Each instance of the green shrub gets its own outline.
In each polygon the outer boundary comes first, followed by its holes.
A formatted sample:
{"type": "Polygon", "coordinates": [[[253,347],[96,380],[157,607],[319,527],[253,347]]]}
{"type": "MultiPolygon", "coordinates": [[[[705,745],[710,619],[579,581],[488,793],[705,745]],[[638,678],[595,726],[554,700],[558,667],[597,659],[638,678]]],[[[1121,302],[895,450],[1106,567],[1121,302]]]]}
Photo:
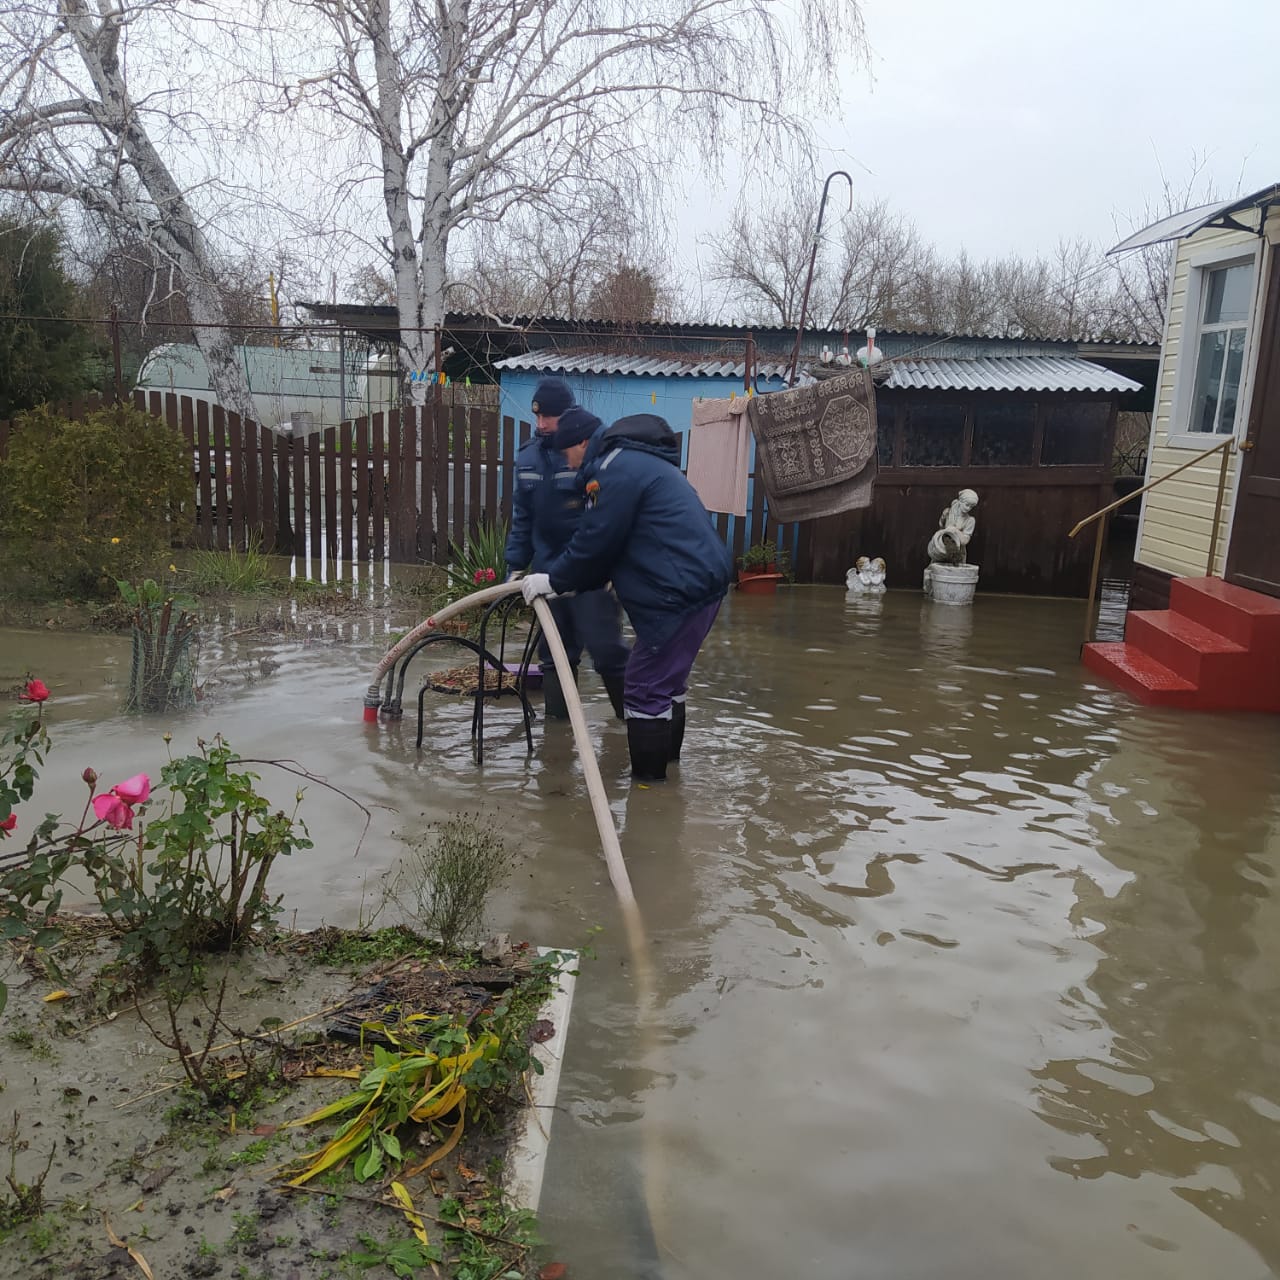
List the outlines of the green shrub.
{"type": "Polygon", "coordinates": [[[396,896],[432,936],[437,936],[448,951],[456,948],[459,942],[471,939],[480,928],[489,894],[506,876],[515,860],[493,822],[476,815],[462,814],[433,825],[434,836],[417,839],[399,874],[396,896]]]}
{"type": "Polygon", "coordinates": [[[282,578],[272,560],[261,552],[260,545],[254,543],[242,551],[234,547],[227,551],[202,550],[191,553],[187,567],[188,585],[192,591],[201,595],[255,595],[288,590],[288,580],[282,578]]]}
{"type": "Polygon", "coordinates": [[[181,505],[193,500],[191,464],[180,436],[159,420],[126,406],[96,410],[80,422],[64,418],[45,406],[20,416],[10,437],[8,457],[0,461],[0,535],[10,562],[9,588],[23,585],[34,593],[105,597],[115,594],[117,581],[164,562],[182,522],[173,519],[181,505]]]}
{"type": "MultiPolygon", "coordinates": [[[[19,823],[23,838],[32,827],[23,860],[0,872],[0,938],[29,937],[46,946],[66,880],[87,880],[104,915],[115,925],[119,946],[117,958],[142,974],[185,972],[200,952],[229,950],[246,942],[255,928],[272,922],[279,904],[267,894],[267,880],[276,858],[313,846],[296,811],[274,810],[256,789],[257,775],[236,767],[241,760],[219,736],[210,743],[200,742],[196,753],[171,759],[162,768],[157,797],[150,797],[150,778],[140,774],[102,794],[92,769],[83,775],[92,795],[77,826],[69,829],[55,814],[19,823]]],[[[12,809],[29,800],[46,742],[39,724],[24,724],[0,742],[0,806],[12,809]]]]}

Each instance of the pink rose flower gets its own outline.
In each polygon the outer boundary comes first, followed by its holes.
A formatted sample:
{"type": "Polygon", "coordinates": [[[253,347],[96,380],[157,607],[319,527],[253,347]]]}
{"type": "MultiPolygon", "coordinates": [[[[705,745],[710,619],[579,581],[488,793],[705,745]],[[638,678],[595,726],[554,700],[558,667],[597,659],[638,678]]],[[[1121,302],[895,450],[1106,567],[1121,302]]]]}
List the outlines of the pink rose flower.
{"type": "Polygon", "coordinates": [[[36,678],[27,682],[24,692],[20,696],[21,700],[37,703],[41,703],[50,697],[50,691],[41,679],[36,678]]]}
{"type": "Polygon", "coordinates": [[[16,828],[16,813],[11,812],[8,817],[0,821],[0,833],[6,836],[16,828]]]}
{"type": "Polygon", "coordinates": [[[132,805],[145,803],[148,799],[150,794],[150,780],[147,774],[138,774],[115,786],[112,790],[117,796],[127,804],[132,805]]]}
{"type": "Polygon", "coordinates": [[[117,830],[123,829],[131,830],[133,822],[133,810],[113,792],[93,797],[92,804],[94,811],[98,818],[117,830]]]}

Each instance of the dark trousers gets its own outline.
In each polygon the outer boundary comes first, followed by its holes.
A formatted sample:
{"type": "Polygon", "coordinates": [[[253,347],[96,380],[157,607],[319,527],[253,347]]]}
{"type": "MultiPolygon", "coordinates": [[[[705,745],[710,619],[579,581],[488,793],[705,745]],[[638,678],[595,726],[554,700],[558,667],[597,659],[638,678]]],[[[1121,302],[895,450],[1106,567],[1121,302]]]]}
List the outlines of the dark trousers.
{"type": "MultiPolygon", "coordinates": [[[[577,667],[584,649],[590,654],[596,671],[603,677],[621,677],[626,669],[630,652],[621,635],[621,609],[612,592],[606,589],[599,589],[567,597],[547,600],[571,664],[577,667]]],[[[544,669],[550,669],[552,662],[550,649],[544,637],[539,644],[539,657],[544,669]]]]}
{"type": "Polygon", "coordinates": [[[688,689],[688,678],[701,645],[714,622],[721,602],[717,600],[685,619],[672,637],[659,647],[652,648],[636,643],[626,668],[624,700],[627,718],[648,719],[670,719],[673,702],[683,702],[688,689]]]}

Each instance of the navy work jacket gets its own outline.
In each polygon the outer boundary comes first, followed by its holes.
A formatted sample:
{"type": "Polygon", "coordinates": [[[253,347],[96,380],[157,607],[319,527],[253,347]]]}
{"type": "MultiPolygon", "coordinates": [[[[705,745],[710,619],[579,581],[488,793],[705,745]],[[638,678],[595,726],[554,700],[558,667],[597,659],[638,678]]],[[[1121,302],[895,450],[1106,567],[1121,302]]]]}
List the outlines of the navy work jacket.
{"type": "Polygon", "coordinates": [[[685,618],[724,596],[732,576],[732,559],[699,498],[679,469],[680,443],[663,418],[643,413],[621,419],[591,437],[580,473],[586,497],[586,509],[568,547],[546,570],[556,593],[594,589],[610,581],[641,643],[654,649],[667,642],[685,618]]]}
{"type": "Polygon", "coordinates": [[[569,467],[562,453],[552,448],[549,436],[534,435],[518,452],[515,465],[515,483],[512,506],[512,521],[504,552],[508,572],[527,569],[534,572],[545,572],[548,566],[568,545],[583,514],[584,500],[579,474],[569,467]]]}

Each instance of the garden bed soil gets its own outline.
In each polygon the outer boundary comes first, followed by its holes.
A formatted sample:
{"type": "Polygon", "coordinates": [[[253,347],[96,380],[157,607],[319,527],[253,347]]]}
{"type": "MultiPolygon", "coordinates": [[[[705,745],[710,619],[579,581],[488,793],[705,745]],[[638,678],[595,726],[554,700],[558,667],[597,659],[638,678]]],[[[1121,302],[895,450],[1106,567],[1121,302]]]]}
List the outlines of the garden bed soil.
{"type": "MultiPolygon", "coordinates": [[[[391,1172],[357,1183],[350,1161],[292,1190],[284,1186],[283,1167],[331,1139],[341,1118],[312,1126],[282,1127],[355,1089],[357,1080],[313,1075],[317,1069],[366,1071],[373,1063],[372,1022],[392,1023],[393,1011],[453,1015],[468,1023],[506,988],[530,981],[536,952],[500,939],[471,955],[442,958],[406,931],[285,933],[227,963],[210,963],[203,998],[189,998],[177,1016],[187,1043],[199,1045],[222,989],[220,1042],[252,1035],[254,1062],[270,1061],[271,1074],[234,1104],[211,1106],[185,1082],[175,1054],[157,1036],[172,1040],[165,999],[153,989],[126,1000],[103,984],[109,949],[101,922],[76,919],[56,953],[0,952],[0,973],[10,990],[0,1025],[0,1170],[29,1187],[43,1175],[41,1213],[15,1224],[13,1192],[0,1181],[0,1240],[7,1274],[64,1280],[224,1277],[228,1280],[328,1280],[435,1274],[418,1254],[412,1224],[390,1193],[391,1172]]],[[[531,1128],[528,1082],[504,1095],[488,1122],[469,1120],[460,1143],[423,1173],[404,1180],[432,1246],[440,1250],[439,1276],[529,1277],[564,1273],[533,1246],[533,1218],[505,1200],[506,1160],[517,1143],[527,1163],[528,1131],[547,1132],[550,1112],[531,1128]]],[[[456,1115],[437,1126],[404,1126],[404,1167],[433,1154],[453,1130],[456,1115]]],[[[543,1059],[558,1061],[566,1029],[549,1020],[544,1007],[523,1032],[543,1059]]],[[[231,1068],[241,1059],[234,1049],[219,1055],[231,1068]]]]}

